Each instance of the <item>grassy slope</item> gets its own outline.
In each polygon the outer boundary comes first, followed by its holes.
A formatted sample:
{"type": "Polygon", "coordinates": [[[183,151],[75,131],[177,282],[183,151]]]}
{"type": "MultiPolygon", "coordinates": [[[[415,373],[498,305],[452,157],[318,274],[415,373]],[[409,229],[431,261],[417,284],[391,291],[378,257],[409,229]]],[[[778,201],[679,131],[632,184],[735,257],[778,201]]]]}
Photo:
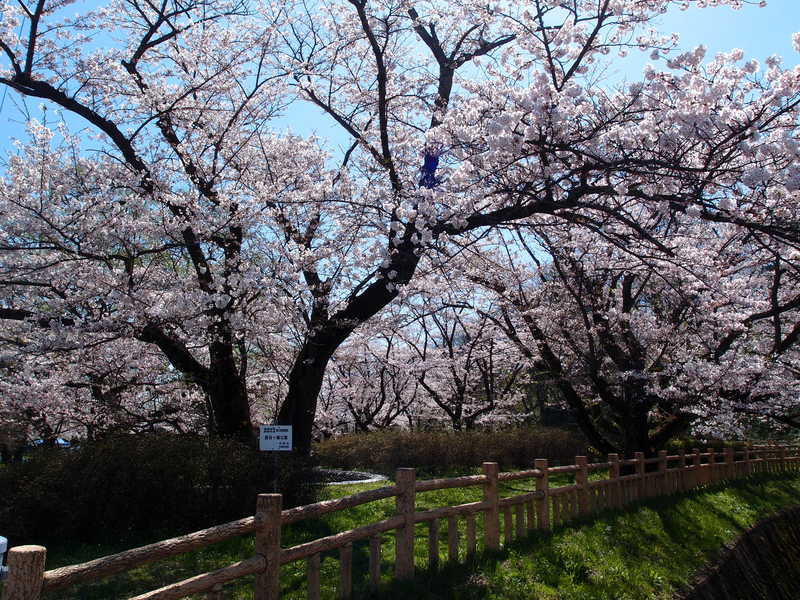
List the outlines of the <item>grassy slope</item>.
{"type": "MultiPolygon", "coordinates": [[[[737,537],[740,532],[768,514],[797,503],[800,486],[799,476],[768,477],[652,502],[620,512],[608,512],[594,521],[557,529],[550,535],[534,535],[516,542],[500,553],[482,555],[468,564],[446,565],[436,573],[427,573],[427,526],[418,525],[416,530],[418,578],[410,584],[391,584],[390,579],[393,535],[383,537],[384,585],[379,596],[396,598],[461,599],[523,598],[564,599],[667,599],[724,545],[737,537]]],[[[231,541],[203,551],[159,562],[97,584],[82,586],[46,598],[108,599],[126,597],[251,556],[254,543],[251,537],[231,541]]],[[[394,501],[389,499],[335,514],[302,527],[295,526],[284,532],[284,547],[393,515],[394,501]]],[[[418,507],[425,508],[479,500],[481,488],[446,490],[418,495],[418,507]]],[[[121,549],[116,546],[63,549],[51,548],[47,568],[78,562],[121,549]]],[[[300,562],[284,566],[282,581],[284,598],[305,598],[304,564],[300,562]]],[[[334,598],[338,574],[336,552],[323,557],[322,572],[323,598],[334,598]]],[[[363,542],[354,547],[354,588],[364,595],[368,552],[363,542]]],[[[226,587],[226,598],[252,598],[251,581],[243,580],[226,587]]],[[[382,485],[369,484],[328,488],[328,497],[340,496],[382,485]]],[[[446,523],[441,526],[440,553],[443,565],[446,557],[446,523]]]]}
{"type": "MultiPolygon", "coordinates": [[[[588,600],[669,599],[694,576],[700,566],[715,556],[722,548],[755,522],[784,507],[796,504],[800,487],[800,476],[782,478],[767,478],[650,502],[623,512],[610,512],[591,522],[557,529],[551,536],[532,536],[493,556],[485,556],[469,567],[455,566],[444,576],[422,578],[415,586],[414,596],[418,598],[501,599],[533,599],[588,600]]],[[[402,597],[409,592],[398,589],[394,596],[402,597]]]]}

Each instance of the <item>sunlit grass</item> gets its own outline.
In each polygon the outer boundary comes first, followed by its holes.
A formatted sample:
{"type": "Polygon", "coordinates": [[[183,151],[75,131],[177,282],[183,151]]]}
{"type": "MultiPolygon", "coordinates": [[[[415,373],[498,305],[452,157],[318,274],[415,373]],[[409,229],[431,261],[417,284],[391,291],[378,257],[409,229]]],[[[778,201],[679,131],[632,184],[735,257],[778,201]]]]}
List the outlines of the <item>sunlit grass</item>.
{"type": "Polygon", "coordinates": [[[701,566],[716,556],[724,546],[757,521],[785,507],[795,505],[800,489],[800,477],[765,477],[755,480],[735,482],[728,486],[650,501],[624,511],[609,511],[588,522],[559,528],[549,535],[535,534],[514,543],[500,553],[484,554],[471,564],[453,566],[436,576],[419,578],[412,586],[397,587],[381,597],[441,599],[482,599],[643,600],[669,599],[691,580],[701,566]]]}

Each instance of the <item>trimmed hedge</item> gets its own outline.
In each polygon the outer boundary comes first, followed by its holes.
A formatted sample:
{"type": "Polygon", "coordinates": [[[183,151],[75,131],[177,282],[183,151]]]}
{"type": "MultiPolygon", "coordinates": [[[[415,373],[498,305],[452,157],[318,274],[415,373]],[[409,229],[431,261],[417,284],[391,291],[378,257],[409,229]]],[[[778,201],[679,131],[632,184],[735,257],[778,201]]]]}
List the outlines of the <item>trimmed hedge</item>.
{"type": "Polygon", "coordinates": [[[414,467],[425,473],[435,474],[462,470],[466,467],[479,467],[483,461],[496,461],[504,468],[518,468],[531,467],[535,458],[547,458],[554,464],[572,464],[576,455],[586,455],[589,451],[588,444],[580,433],[572,430],[547,427],[521,427],[503,431],[384,431],[346,435],[319,443],[313,448],[321,464],[335,468],[367,470],[390,475],[399,467],[414,467]]]}
{"type": "MultiPolygon", "coordinates": [[[[271,491],[273,484],[273,458],[239,441],[166,434],[118,435],[70,449],[38,449],[23,463],[9,465],[0,471],[0,534],[8,537],[11,545],[57,541],[95,542],[100,540],[137,538],[143,533],[173,535],[240,518],[254,513],[257,494],[271,491]]],[[[281,456],[277,490],[284,494],[284,506],[314,502],[320,485],[311,472],[311,461],[293,456],[281,456]]]]}

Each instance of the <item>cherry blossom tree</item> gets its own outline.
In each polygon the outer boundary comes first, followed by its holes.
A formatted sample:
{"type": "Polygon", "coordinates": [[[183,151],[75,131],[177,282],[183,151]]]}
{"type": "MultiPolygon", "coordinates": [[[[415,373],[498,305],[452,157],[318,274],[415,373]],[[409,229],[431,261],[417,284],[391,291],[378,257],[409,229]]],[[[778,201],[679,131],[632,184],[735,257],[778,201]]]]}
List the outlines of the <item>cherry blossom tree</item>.
{"type": "Polygon", "coordinates": [[[394,332],[367,328],[366,332],[374,332],[370,339],[363,339],[363,334],[354,336],[336,352],[329,366],[318,406],[317,427],[325,434],[331,434],[337,431],[365,432],[408,423],[411,412],[419,401],[419,383],[415,376],[415,363],[394,332]]]}
{"type": "Polygon", "coordinates": [[[45,443],[54,443],[57,437],[77,436],[86,439],[95,439],[116,431],[136,432],[163,429],[180,432],[202,430],[208,419],[208,410],[202,394],[188,385],[179,374],[166,368],[163,356],[148,345],[138,342],[138,357],[134,362],[127,354],[136,342],[129,340],[117,340],[92,347],[87,345],[58,352],[49,349],[35,348],[33,343],[8,347],[2,361],[3,377],[0,386],[0,414],[5,415],[16,427],[27,432],[24,438],[41,440],[45,443]]]}
{"type": "MultiPolygon", "coordinates": [[[[88,129],[77,136],[32,122],[32,142],[10,157],[0,190],[3,217],[0,268],[5,299],[0,316],[46,331],[60,328],[68,346],[120,335],[155,347],[186,380],[203,391],[211,409],[211,430],[221,435],[251,436],[250,359],[258,345],[292,355],[277,421],[294,425],[297,448],[308,451],[319,394],[330,359],[357,329],[397,299],[431,250],[508,223],[542,217],[590,230],[601,227],[618,240],[644,239],[657,248],[657,239],[637,218],[642,209],[691,214],[707,222],[732,223],[769,243],[797,244],[796,194],[800,183],[796,126],[800,71],[782,70],[776,58],[763,70],[734,51],[705,63],[702,49],[674,57],[675,38],[646,32],[649,21],[673,2],[668,0],[538,1],[530,5],[514,3],[363,1],[273,4],[218,0],[185,3],[114,0],[102,8],[71,17],[62,1],[2,3],[0,83],[25,97],[41,99],[80,120],[88,129]],[[275,133],[269,121],[294,99],[313,103],[341,127],[352,143],[339,157],[320,141],[275,133]],[[669,58],[665,72],[650,68],[642,82],[622,86],[598,85],[596,74],[613,54],[633,47],[669,58]]],[[[720,0],[719,4],[741,6],[743,0],[720,0]]]]}
{"type": "Polygon", "coordinates": [[[535,370],[554,382],[587,438],[602,452],[656,452],[671,438],[698,424],[729,432],[737,431],[737,415],[754,414],[789,419],[796,413],[800,387],[796,369],[799,312],[797,267],[776,264],[776,247],[765,247],[732,225],[710,225],[695,218],[655,215],[639,221],[667,252],[655,254],[643,243],[621,247],[599,235],[553,223],[498,241],[503,253],[487,248],[473,255],[469,277],[496,293],[503,306],[499,314],[486,313],[532,363],[535,370]]]}
{"type": "Polygon", "coordinates": [[[423,393],[429,399],[428,417],[439,413],[454,430],[472,429],[479,423],[508,417],[516,412],[522,392],[520,375],[525,372],[524,359],[515,347],[510,348],[486,314],[478,315],[463,304],[448,304],[445,297],[427,303],[412,313],[412,323],[400,332],[415,360],[414,372],[423,393]]]}

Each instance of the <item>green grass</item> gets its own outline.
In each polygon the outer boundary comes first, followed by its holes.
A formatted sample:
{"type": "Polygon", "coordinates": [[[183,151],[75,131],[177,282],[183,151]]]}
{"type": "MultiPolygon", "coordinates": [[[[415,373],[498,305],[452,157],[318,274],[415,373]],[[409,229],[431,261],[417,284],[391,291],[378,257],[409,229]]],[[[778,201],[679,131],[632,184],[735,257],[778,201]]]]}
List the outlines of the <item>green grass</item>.
{"type": "MultiPolygon", "coordinates": [[[[391,583],[394,535],[383,535],[381,598],[476,599],[653,599],[669,598],[693,577],[697,570],[744,530],[769,514],[795,504],[800,490],[800,475],[764,476],[716,488],[647,502],[624,511],[608,511],[590,521],[559,528],[550,534],[535,534],[515,542],[501,552],[481,553],[475,558],[464,562],[464,523],[460,520],[462,563],[449,565],[446,560],[446,523],[442,524],[440,534],[440,569],[434,572],[427,569],[427,525],[420,524],[415,528],[417,577],[410,583],[391,583]]],[[[254,540],[249,536],[139,568],[122,575],[45,596],[46,600],[74,598],[93,600],[127,597],[252,556],[254,540]]],[[[283,529],[284,547],[386,518],[394,513],[394,499],[386,499],[283,529]]],[[[84,561],[124,549],[116,545],[49,548],[48,568],[84,561]]],[[[418,510],[480,500],[481,487],[426,492],[417,496],[418,510]]],[[[302,560],[282,568],[282,598],[305,598],[305,566],[302,560]]],[[[353,580],[356,597],[369,595],[366,589],[368,546],[365,542],[355,544],[353,580]]],[[[335,598],[338,581],[338,552],[322,556],[322,598],[335,598]]],[[[252,598],[252,579],[242,579],[225,587],[225,598],[252,598]]],[[[385,485],[379,483],[329,487],[324,491],[327,498],[337,497],[385,485]]],[[[513,489],[505,488],[504,496],[531,488],[524,482],[513,482],[513,489]]],[[[480,518],[478,520],[479,541],[482,537],[480,518]]]]}
{"type": "Polygon", "coordinates": [[[714,557],[743,531],[765,516],[797,503],[800,481],[799,476],[775,477],[767,476],[722,487],[651,501],[624,511],[610,511],[589,522],[559,528],[550,535],[534,535],[514,543],[502,552],[482,555],[471,564],[455,565],[435,576],[422,576],[411,585],[395,586],[382,596],[391,598],[460,599],[647,600],[670,599],[683,586],[690,582],[700,567],[714,557]]]}

